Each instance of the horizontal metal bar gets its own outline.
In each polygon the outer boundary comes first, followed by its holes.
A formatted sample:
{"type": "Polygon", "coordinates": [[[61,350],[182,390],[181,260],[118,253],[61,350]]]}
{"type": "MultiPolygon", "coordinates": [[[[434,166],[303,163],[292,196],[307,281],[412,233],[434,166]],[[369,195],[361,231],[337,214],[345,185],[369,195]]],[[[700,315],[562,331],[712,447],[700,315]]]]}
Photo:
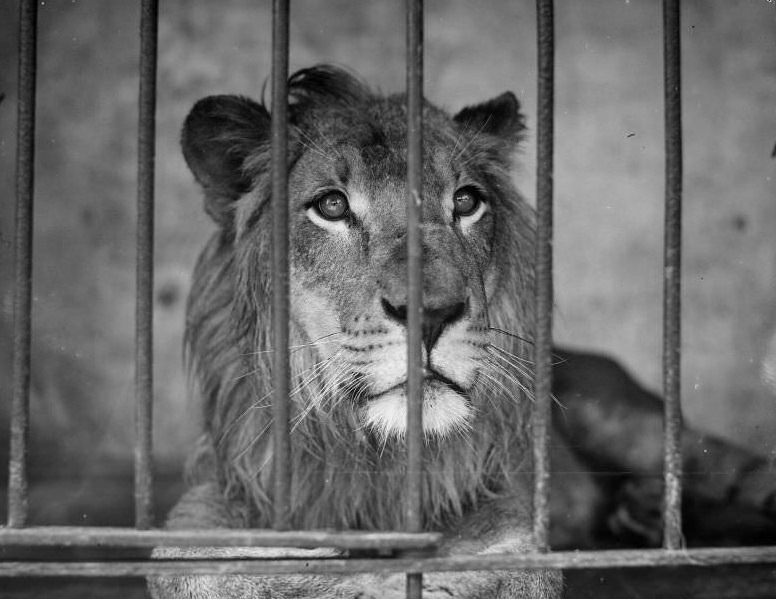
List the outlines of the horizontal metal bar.
{"type": "Polygon", "coordinates": [[[428,572],[479,570],[484,571],[544,568],[555,569],[623,568],[661,566],[690,566],[709,567],[730,564],[776,563],[776,547],[746,547],[742,548],[714,548],[683,550],[622,550],[512,554],[494,554],[469,556],[348,559],[309,558],[273,560],[267,559],[236,559],[208,560],[194,559],[121,561],[59,562],[24,561],[0,562],[0,576],[7,577],[31,576],[99,576],[110,577],[164,575],[233,575],[334,574],[428,572]]]}
{"type": "Polygon", "coordinates": [[[418,550],[434,548],[441,540],[441,533],[374,532],[313,530],[291,531],[281,531],[260,529],[246,530],[222,529],[194,530],[140,530],[125,528],[63,527],[35,527],[20,529],[0,528],[0,546],[118,547],[150,548],[161,546],[278,547],[312,548],[323,547],[347,550],[373,549],[382,550],[418,550]]]}

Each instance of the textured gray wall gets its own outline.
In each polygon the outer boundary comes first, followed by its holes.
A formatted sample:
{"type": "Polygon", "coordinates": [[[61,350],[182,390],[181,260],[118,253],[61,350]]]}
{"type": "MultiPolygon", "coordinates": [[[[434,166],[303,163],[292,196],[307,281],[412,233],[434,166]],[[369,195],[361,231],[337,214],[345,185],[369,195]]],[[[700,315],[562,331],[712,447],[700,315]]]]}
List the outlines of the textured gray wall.
{"type": "MultiPolygon", "coordinates": [[[[126,455],[131,441],[135,181],[138,7],[120,0],[47,0],[40,5],[34,329],[35,338],[34,419],[50,432],[36,434],[37,447],[64,442],[84,468],[98,468],[103,458],[126,455]]],[[[767,0],[684,1],[683,35],[685,151],[684,400],[689,420],[768,454],[776,453],[776,162],[770,155],[776,139],[776,4],[767,0]]],[[[557,69],[556,240],[557,338],[565,343],[615,354],[650,387],[660,388],[663,159],[660,4],[651,0],[557,1],[557,69]]],[[[187,405],[180,355],[184,303],[193,260],[212,226],[201,211],[200,196],[178,150],[178,130],[192,102],[207,94],[232,92],[258,96],[269,71],[270,3],[166,0],[161,5],[158,117],[156,367],[156,444],[162,455],[174,460],[190,440],[194,417],[187,405]]],[[[533,2],[427,0],[426,92],[431,100],[453,110],[510,89],[518,93],[533,128],[535,97],[535,42],[533,2]]],[[[291,69],[325,61],[346,65],[385,91],[399,91],[404,85],[404,3],[372,0],[322,2],[307,0],[292,3],[291,69]]],[[[8,397],[13,165],[15,146],[15,10],[8,1],[0,6],[0,89],[7,97],[0,107],[1,262],[0,377],[3,411],[8,397]]],[[[533,194],[534,149],[530,138],[515,177],[529,199],[533,194]]]]}

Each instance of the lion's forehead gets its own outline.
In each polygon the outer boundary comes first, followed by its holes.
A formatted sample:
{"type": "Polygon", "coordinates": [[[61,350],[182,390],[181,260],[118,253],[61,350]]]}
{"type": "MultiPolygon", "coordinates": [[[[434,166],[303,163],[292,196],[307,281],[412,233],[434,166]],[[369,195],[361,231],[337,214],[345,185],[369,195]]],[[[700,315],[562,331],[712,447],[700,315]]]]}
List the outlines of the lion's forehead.
{"type": "MultiPolygon", "coordinates": [[[[359,154],[364,164],[395,175],[406,176],[407,121],[406,108],[401,97],[378,98],[344,110],[333,105],[330,109],[318,109],[300,121],[300,127],[304,132],[303,136],[315,141],[318,147],[337,150],[352,148],[359,154]]],[[[424,162],[440,154],[452,152],[459,137],[457,128],[451,117],[441,110],[430,105],[424,110],[423,138],[424,142],[424,162]]]]}
{"type": "MultiPolygon", "coordinates": [[[[350,198],[351,206],[359,216],[376,218],[381,229],[392,223],[394,215],[404,214],[407,197],[407,168],[406,127],[383,121],[368,121],[343,132],[340,124],[331,131],[318,127],[315,134],[309,133],[310,141],[299,163],[296,174],[299,180],[297,201],[304,204],[321,187],[341,187],[355,194],[350,198]]],[[[455,140],[451,133],[437,130],[424,136],[423,163],[423,182],[424,216],[427,220],[439,220],[442,206],[461,177],[461,170],[454,162],[455,140]]]]}
{"type": "MultiPolygon", "coordinates": [[[[398,141],[406,140],[408,130],[406,100],[403,95],[394,95],[389,97],[373,96],[358,103],[347,106],[336,104],[328,106],[319,106],[298,117],[299,124],[306,129],[326,135],[352,139],[367,143],[378,139],[398,141]]],[[[431,137],[448,135],[456,129],[453,120],[444,110],[426,102],[423,109],[423,132],[431,137]]]]}

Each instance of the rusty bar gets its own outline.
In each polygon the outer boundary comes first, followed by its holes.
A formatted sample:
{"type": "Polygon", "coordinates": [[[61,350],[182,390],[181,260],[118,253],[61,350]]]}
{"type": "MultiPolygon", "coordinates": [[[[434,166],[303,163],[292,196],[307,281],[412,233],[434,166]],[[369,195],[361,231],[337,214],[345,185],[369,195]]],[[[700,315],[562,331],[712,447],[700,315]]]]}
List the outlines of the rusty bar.
{"type": "Polygon", "coordinates": [[[549,484],[549,457],[548,448],[552,363],[553,257],[552,251],[553,235],[553,151],[554,85],[554,32],[553,15],[554,9],[552,0],[537,0],[538,86],[537,109],[537,222],[535,256],[536,314],[535,329],[535,398],[532,421],[534,469],[533,526],[534,538],[539,550],[546,550],[548,546],[549,512],[548,502],[549,484]]]}
{"type": "MultiPolygon", "coordinates": [[[[422,234],[423,150],[422,114],[423,92],[423,0],[408,0],[406,6],[406,72],[408,133],[407,138],[407,263],[408,288],[407,309],[407,464],[405,524],[407,532],[420,532],[423,528],[422,509],[423,443],[423,426],[422,422],[423,400],[422,324],[423,296],[422,234]]],[[[419,599],[422,594],[422,574],[418,572],[408,572],[406,580],[406,599],[419,599]]]]}
{"type": "Polygon", "coordinates": [[[141,3],[140,38],[138,153],[136,295],[135,406],[136,443],[134,452],[135,502],[135,523],[137,528],[144,529],[153,526],[153,483],[152,438],[153,384],[153,341],[154,219],[156,74],[157,64],[158,0],[145,0],[141,3]]]}
{"type": "Polygon", "coordinates": [[[0,561],[0,577],[34,576],[101,576],[106,577],[160,575],[223,575],[350,574],[371,573],[386,574],[410,571],[438,572],[485,571],[544,568],[564,569],[616,568],[667,566],[688,566],[707,567],[767,563],[776,563],[776,547],[746,547],[742,548],[710,548],[669,551],[662,549],[583,551],[509,554],[484,554],[437,557],[414,557],[365,559],[315,558],[306,557],[279,560],[242,558],[214,560],[191,558],[125,561],[0,561]]]}
{"type": "Polygon", "coordinates": [[[423,384],[422,340],[422,234],[420,226],[422,219],[422,91],[423,85],[422,30],[422,0],[409,0],[407,7],[407,83],[408,115],[407,208],[408,294],[407,327],[408,331],[407,443],[408,457],[406,519],[407,531],[416,532],[424,527],[421,517],[422,447],[422,406],[423,384]]]}
{"type": "Polygon", "coordinates": [[[25,525],[28,517],[28,494],[27,457],[29,433],[29,403],[31,356],[32,263],[34,180],[37,25],[37,0],[22,0],[19,4],[17,143],[16,182],[14,282],[13,382],[11,413],[8,503],[8,526],[20,527],[25,525]]]}
{"type": "Polygon", "coordinates": [[[663,509],[664,527],[663,546],[668,549],[678,549],[682,544],[681,491],[681,437],[682,419],[680,397],[681,319],[680,279],[681,275],[681,231],[682,163],[681,87],[680,56],[680,0],[663,0],[664,26],[665,176],[664,287],[664,304],[663,327],[664,338],[663,367],[665,406],[664,474],[665,480],[663,509]]]}
{"type": "Polygon", "coordinates": [[[56,526],[50,527],[0,528],[0,546],[11,546],[102,547],[120,547],[151,548],[159,546],[288,547],[305,548],[328,547],[344,550],[426,550],[436,547],[441,541],[441,533],[415,533],[393,532],[308,530],[302,531],[280,531],[261,529],[244,530],[226,529],[186,530],[138,530],[129,528],[56,526]]]}
{"type": "Polygon", "coordinates": [[[287,121],[289,30],[289,0],[273,0],[272,59],[272,100],[271,145],[273,236],[272,269],[273,301],[272,307],[273,323],[273,381],[275,386],[273,399],[274,485],[274,526],[276,530],[287,530],[290,526],[290,500],[291,478],[290,463],[291,452],[289,428],[289,409],[288,400],[290,388],[289,339],[289,263],[288,259],[289,241],[287,186],[287,121]]]}

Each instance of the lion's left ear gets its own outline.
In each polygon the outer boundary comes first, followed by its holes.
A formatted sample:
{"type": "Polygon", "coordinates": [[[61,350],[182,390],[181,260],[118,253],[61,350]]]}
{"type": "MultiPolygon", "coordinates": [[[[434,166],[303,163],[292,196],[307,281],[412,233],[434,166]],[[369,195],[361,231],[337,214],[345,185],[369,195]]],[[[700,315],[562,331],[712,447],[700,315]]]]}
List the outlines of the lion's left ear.
{"type": "Polygon", "coordinates": [[[220,226],[231,226],[233,215],[233,202],[249,190],[252,183],[250,175],[245,170],[246,159],[266,146],[269,140],[270,116],[263,106],[245,97],[227,95],[208,96],[195,104],[185,121],[181,137],[182,150],[186,161],[197,180],[205,191],[205,210],[220,226]]]}
{"type": "Polygon", "coordinates": [[[454,116],[454,120],[460,125],[476,132],[482,132],[501,137],[515,143],[521,141],[526,127],[524,117],[520,112],[520,103],[512,92],[506,92],[496,97],[483,103],[463,108],[459,113],[454,116]]]}

